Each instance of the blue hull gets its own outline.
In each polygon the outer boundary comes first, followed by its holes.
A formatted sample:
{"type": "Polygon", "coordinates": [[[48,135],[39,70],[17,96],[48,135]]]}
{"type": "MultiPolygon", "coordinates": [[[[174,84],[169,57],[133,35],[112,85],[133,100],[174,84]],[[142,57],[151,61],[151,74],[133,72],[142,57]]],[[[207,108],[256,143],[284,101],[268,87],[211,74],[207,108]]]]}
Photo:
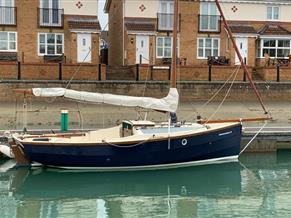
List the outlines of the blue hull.
{"type": "Polygon", "coordinates": [[[221,159],[236,156],[240,153],[241,131],[242,127],[238,124],[229,127],[199,135],[190,135],[171,139],[170,146],[168,140],[150,141],[140,145],[132,147],[118,147],[106,144],[74,145],[62,145],[48,144],[44,145],[32,144],[23,144],[25,156],[32,162],[37,162],[47,166],[64,167],[110,168],[119,167],[138,167],[177,164],[214,159],[221,159]]]}

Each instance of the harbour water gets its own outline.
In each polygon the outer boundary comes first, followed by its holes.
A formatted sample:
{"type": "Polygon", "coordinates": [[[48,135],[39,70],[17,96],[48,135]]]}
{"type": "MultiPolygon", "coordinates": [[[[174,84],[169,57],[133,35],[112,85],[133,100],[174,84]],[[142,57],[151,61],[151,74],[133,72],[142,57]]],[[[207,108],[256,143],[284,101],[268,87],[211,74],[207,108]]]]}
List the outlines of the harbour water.
{"type": "Polygon", "coordinates": [[[244,154],[237,163],[227,163],[193,167],[181,169],[159,171],[137,172],[104,173],[92,172],[71,172],[40,168],[31,170],[22,168],[5,171],[5,169],[11,162],[0,161],[0,217],[14,217],[27,218],[42,217],[46,218],[69,217],[81,217],[88,218],[92,217],[119,218],[154,217],[188,218],[195,217],[291,217],[291,151],[279,151],[278,153],[256,154],[244,154]]]}

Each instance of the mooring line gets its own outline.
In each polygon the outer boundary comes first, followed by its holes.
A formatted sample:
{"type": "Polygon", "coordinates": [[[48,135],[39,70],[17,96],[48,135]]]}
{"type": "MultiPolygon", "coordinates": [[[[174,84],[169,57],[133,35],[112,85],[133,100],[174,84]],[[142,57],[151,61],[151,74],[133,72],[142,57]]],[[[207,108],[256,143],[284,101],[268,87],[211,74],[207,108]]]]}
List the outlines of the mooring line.
{"type": "Polygon", "coordinates": [[[239,154],[239,156],[246,150],[253,141],[260,133],[265,127],[268,123],[266,120],[265,123],[260,129],[248,143],[244,148],[239,154]]]}

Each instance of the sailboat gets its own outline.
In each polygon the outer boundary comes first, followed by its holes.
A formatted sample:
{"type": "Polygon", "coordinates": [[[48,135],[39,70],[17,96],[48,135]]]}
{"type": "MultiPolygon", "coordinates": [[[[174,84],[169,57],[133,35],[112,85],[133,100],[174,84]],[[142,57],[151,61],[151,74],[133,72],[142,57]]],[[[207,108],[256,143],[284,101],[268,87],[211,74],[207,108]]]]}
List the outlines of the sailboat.
{"type": "MultiPolygon", "coordinates": [[[[59,168],[79,170],[120,171],[121,170],[147,170],[184,167],[200,164],[221,162],[226,161],[238,161],[240,150],[242,130],[242,124],[240,120],[233,122],[209,122],[205,124],[194,123],[179,125],[171,124],[171,120],[169,115],[169,120],[167,125],[159,125],[149,121],[123,121],[121,125],[115,127],[80,133],[47,134],[45,135],[29,135],[13,136],[14,141],[12,145],[12,148],[19,163],[39,163],[46,166],[59,168]]],[[[175,0],[174,7],[173,49],[171,87],[168,95],[164,98],[158,99],[146,97],[134,97],[78,91],[62,88],[36,88],[16,91],[25,94],[32,94],[39,97],[63,97],[79,101],[110,104],[115,105],[140,107],[170,114],[177,111],[179,96],[176,86],[176,61],[178,5],[178,0],[175,0]]],[[[215,2],[219,5],[218,1],[215,2]]]]}

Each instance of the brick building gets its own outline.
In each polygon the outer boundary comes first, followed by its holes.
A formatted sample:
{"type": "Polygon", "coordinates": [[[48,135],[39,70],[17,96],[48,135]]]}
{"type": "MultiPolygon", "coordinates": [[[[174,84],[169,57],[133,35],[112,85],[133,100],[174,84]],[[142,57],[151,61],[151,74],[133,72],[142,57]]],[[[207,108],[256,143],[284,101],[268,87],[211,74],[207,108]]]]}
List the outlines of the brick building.
{"type": "MultiPolygon", "coordinates": [[[[0,0],[0,63],[3,68],[9,69],[9,62],[18,61],[26,65],[24,67],[29,68],[28,64],[39,66],[55,62],[61,62],[68,65],[65,67],[83,62],[89,65],[95,65],[99,63],[99,41],[100,27],[97,15],[98,5],[98,1],[84,0],[72,0],[68,1],[64,0],[0,0]]],[[[36,69],[32,67],[30,71],[36,69]]],[[[73,66],[72,69],[67,71],[73,71],[73,66]]]]}
{"type": "MultiPolygon", "coordinates": [[[[172,33],[173,23],[173,0],[154,0],[150,1],[140,0],[133,1],[129,0],[106,0],[105,10],[109,15],[109,65],[130,65],[138,63],[151,64],[169,64],[171,56],[172,33]]],[[[288,13],[291,9],[291,2],[284,0],[257,0],[253,1],[245,0],[220,0],[221,5],[235,38],[237,44],[248,66],[254,68],[279,62],[288,63],[291,45],[291,17],[288,13]]],[[[179,0],[179,7],[178,54],[181,65],[196,66],[207,65],[209,56],[223,64],[234,66],[239,64],[235,53],[228,36],[225,31],[219,13],[213,0],[179,0]]]]}

